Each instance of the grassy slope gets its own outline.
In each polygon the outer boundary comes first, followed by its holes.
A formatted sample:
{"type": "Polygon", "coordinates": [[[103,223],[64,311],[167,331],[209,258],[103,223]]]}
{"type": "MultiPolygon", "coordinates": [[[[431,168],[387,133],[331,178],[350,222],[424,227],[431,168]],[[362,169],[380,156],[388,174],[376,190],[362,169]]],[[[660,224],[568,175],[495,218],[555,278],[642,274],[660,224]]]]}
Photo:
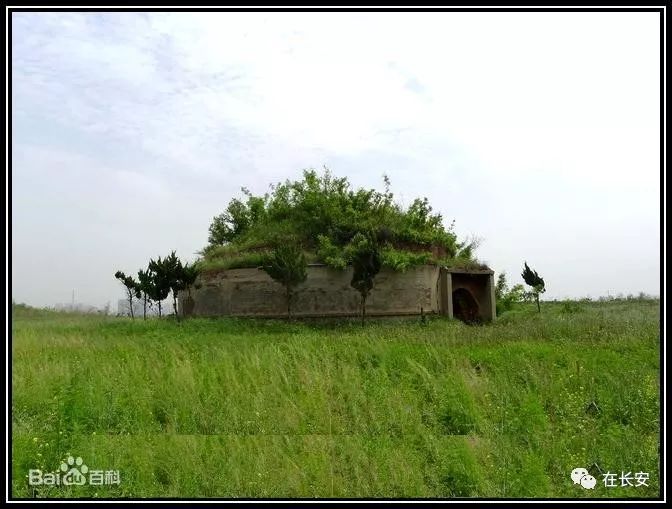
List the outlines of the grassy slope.
{"type": "Polygon", "coordinates": [[[371,322],[364,328],[355,324],[290,324],[274,321],[193,319],[181,324],[155,320],[146,322],[18,310],[13,321],[13,496],[254,497],[438,497],[461,496],[516,497],[658,496],[659,337],[658,302],[583,303],[581,312],[563,313],[561,305],[546,305],[541,316],[528,310],[506,315],[494,325],[473,327],[437,318],[423,326],[415,321],[371,322]],[[29,468],[56,469],[65,453],[82,456],[91,469],[119,469],[123,480],[119,486],[31,488],[25,477],[29,468]],[[569,471],[595,462],[604,470],[650,472],[650,487],[605,488],[600,477],[594,493],[571,484],[569,471]],[[584,410],[593,399],[602,411],[594,416],[584,410]]]}

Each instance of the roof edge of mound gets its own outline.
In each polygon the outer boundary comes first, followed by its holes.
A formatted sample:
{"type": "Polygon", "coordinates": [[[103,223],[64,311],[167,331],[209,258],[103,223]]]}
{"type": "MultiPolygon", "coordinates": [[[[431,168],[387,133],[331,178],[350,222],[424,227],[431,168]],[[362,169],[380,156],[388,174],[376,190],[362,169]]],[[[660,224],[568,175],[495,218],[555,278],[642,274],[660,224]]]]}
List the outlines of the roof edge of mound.
{"type": "MultiPolygon", "coordinates": [[[[454,267],[429,263],[414,266],[411,268],[430,267],[437,267],[446,271],[446,272],[458,274],[494,274],[495,271],[484,265],[476,268],[460,267],[454,267]]],[[[208,274],[215,274],[238,270],[263,270],[263,266],[257,266],[255,267],[216,268],[204,269],[201,272],[208,274]]],[[[318,262],[307,263],[307,267],[312,268],[331,268],[331,267],[327,264],[318,262]]],[[[334,270],[341,270],[333,268],[331,269],[334,270]]]]}

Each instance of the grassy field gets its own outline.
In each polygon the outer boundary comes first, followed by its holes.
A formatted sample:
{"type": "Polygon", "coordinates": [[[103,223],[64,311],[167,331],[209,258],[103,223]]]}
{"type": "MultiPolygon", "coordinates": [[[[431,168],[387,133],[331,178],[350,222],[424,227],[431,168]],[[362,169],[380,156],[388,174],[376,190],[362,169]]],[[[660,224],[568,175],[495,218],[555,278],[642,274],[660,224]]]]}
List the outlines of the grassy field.
{"type": "Polygon", "coordinates": [[[73,315],[15,308],[12,325],[12,495],[18,497],[657,497],[659,489],[659,301],[616,301],[600,303],[544,304],[540,316],[532,307],[507,313],[493,325],[469,326],[447,319],[372,321],[364,327],[355,322],[297,323],[235,319],[192,319],[182,323],[73,315]],[[29,487],[28,469],[56,470],[66,455],[81,456],[90,470],[118,470],[122,479],[119,485],[29,487]],[[601,472],[649,472],[648,486],[605,488],[601,472]],[[587,467],[599,482],[593,491],[573,484],[569,474],[575,467],[587,467]]]}

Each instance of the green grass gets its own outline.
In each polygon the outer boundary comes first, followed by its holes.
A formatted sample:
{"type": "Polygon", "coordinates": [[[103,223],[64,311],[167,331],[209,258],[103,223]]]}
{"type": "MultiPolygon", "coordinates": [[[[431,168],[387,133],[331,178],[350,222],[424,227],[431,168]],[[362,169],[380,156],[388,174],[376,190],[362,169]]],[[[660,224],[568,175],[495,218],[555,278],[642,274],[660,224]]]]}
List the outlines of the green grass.
{"type": "Polygon", "coordinates": [[[655,301],[543,304],[541,316],[531,306],[507,313],[493,325],[471,326],[443,319],[370,321],[364,328],[355,321],[289,323],[243,319],[191,319],[180,324],[167,320],[144,321],[46,312],[16,307],[12,324],[12,495],[18,497],[657,497],[659,488],[659,303],[655,301]],[[119,486],[31,487],[26,478],[29,468],[56,469],[66,453],[82,457],[90,469],[120,470],[119,486]],[[595,463],[605,472],[649,472],[649,487],[606,488],[598,471],[595,491],[573,485],[568,474],[574,467],[589,467],[595,463]],[[585,410],[595,400],[600,412],[585,410]]]}

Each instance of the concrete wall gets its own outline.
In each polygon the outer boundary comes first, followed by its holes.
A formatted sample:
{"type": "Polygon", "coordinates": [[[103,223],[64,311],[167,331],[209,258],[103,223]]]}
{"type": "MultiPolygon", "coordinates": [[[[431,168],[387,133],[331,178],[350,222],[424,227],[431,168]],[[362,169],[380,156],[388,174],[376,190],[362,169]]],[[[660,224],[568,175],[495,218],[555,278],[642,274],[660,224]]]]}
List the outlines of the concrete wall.
{"type": "MultiPolygon", "coordinates": [[[[422,313],[437,313],[453,317],[453,296],[455,291],[461,288],[466,289],[477,303],[477,316],[484,321],[495,320],[494,274],[491,270],[470,271],[440,268],[435,266],[426,265],[400,272],[384,269],[375,277],[373,290],[367,300],[367,315],[373,316],[400,315],[416,315],[422,313]]],[[[287,316],[285,289],[260,269],[232,269],[199,276],[198,284],[201,288],[191,290],[193,301],[189,304],[184,291],[179,296],[179,312],[197,316],[245,316],[276,317],[287,316]]],[[[349,285],[353,269],[339,270],[314,265],[307,268],[308,279],[296,288],[292,301],[292,315],[297,316],[357,316],[360,312],[361,295],[349,285]]]]}
{"type": "Polygon", "coordinates": [[[478,270],[472,271],[453,269],[442,269],[440,277],[440,309],[442,314],[453,317],[454,296],[454,292],[460,289],[464,289],[468,291],[476,302],[478,308],[477,315],[482,321],[495,321],[496,313],[494,286],[494,275],[493,271],[487,270],[478,270]]]}
{"type": "MultiPolygon", "coordinates": [[[[198,277],[200,288],[191,290],[193,308],[190,313],[188,304],[186,313],[199,316],[286,316],[285,290],[282,286],[271,279],[264,271],[257,269],[232,269],[198,277]]],[[[440,309],[439,286],[439,267],[426,265],[400,272],[384,269],[375,277],[373,290],[367,300],[367,315],[375,316],[420,314],[422,308],[425,313],[438,313],[440,309]]],[[[350,286],[353,269],[338,270],[323,266],[309,266],[307,281],[297,287],[292,302],[292,314],[296,316],[353,316],[359,314],[361,298],[359,293],[350,286]]],[[[180,314],[185,303],[186,292],[181,292],[180,297],[180,314]]]]}

